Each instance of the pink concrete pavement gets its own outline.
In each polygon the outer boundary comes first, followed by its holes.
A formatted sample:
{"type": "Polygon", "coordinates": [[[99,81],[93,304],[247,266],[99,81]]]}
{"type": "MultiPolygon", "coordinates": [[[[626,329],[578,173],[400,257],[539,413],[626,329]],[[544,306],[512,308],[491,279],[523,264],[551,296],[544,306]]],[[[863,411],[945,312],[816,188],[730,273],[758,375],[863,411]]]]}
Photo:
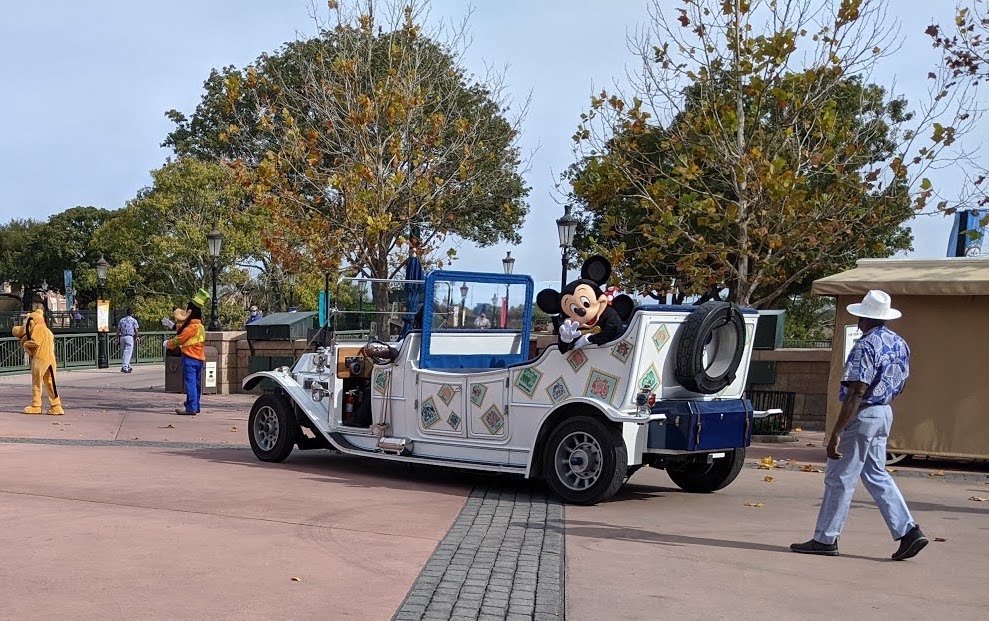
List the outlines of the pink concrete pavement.
{"type": "Polygon", "coordinates": [[[870,497],[860,488],[840,544],[840,558],[810,557],[789,552],[788,544],[811,538],[823,484],[821,473],[746,468],[731,486],[714,494],[687,494],[678,490],[663,472],[648,469],[638,472],[612,501],[593,507],[567,507],[567,618],[571,621],[681,619],[984,619],[989,600],[985,585],[989,552],[989,503],[969,501],[970,496],[989,497],[989,478],[979,473],[962,477],[896,477],[913,514],[933,542],[916,558],[902,563],[888,560],[896,546],[870,497]],[[763,507],[748,507],[745,503],[763,503],[763,507]],[[933,537],[942,537],[947,541],[934,543],[933,537]]]}
{"type": "Polygon", "coordinates": [[[410,477],[402,468],[331,454],[295,454],[284,465],[259,464],[248,450],[70,446],[0,443],[0,551],[1,620],[83,619],[118,620],[153,619],[390,619],[420,570],[460,510],[471,485],[425,473],[410,477]]]}
{"type": "MultiPolygon", "coordinates": [[[[439,477],[435,471],[409,473],[405,467],[321,452],[295,453],[282,465],[259,463],[249,450],[55,445],[0,443],[0,603],[0,620],[71,619],[129,620],[146,619],[390,619],[428,558],[461,509],[473,482],[458,475],[439,477]]],[[[184,397],[163,392],[163,367],[142,365],[127,375],[116,369],[60,372],[59,384],[67,414],[59,417],[21,415],[30,393],[29,376],[0,376],[0,437],[177,442],[247,445],[246,421],[253,395],[204,396],[202,414],[192,418],[170,414],[184,397]]]]}
{"type": "Polygon", "coordinates": [[[23,407],[30,403],[30,376],[25,374],[0,376],[0,436],[7,437],[103,440],[135,440],[247,445],[246,422],[254,395],[203,395],[201,415],[193,417],[176,416],[173,411],[184,401],[184,395],[164,393],[164,365],[137,365],[131,374],[120,373],[118,368],[59,372],[58,385],[66,413],[63,417],[22,415],[23,407]]]}

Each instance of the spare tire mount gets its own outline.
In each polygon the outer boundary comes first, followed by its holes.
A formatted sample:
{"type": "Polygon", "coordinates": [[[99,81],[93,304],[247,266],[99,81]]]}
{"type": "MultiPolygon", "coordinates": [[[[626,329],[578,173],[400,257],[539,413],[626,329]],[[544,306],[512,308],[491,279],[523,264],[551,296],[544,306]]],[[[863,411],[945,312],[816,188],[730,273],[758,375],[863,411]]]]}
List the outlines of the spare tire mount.
{"type": "Polygon", "coordinates": [[[737,305],[719,301],[710,301],[701,305],[686,318],[680,327],[676,355],[676,379],[687,390],[701,394],[715,394],[733,383],[745,349],[745,328],[744,319],[737,305]]]}

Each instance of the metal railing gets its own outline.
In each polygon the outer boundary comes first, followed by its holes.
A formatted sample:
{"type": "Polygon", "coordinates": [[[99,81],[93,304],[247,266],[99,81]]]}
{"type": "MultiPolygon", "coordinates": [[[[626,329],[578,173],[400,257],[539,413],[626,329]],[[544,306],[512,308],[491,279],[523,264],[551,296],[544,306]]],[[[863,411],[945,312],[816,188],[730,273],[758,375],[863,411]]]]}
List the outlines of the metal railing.
{"type": "MultiPolygon", "coordinates": [[[[55,353],[58,367],[62,369],[77,368],[97,368],[98,335],[94,333],[84,334],[54,334],[55,353]]],[[[174,336],[174,332],[158,331],[154,332],[142,332],[142,339],[137,342],[131,363],[145,363],[164,362],[164,349],[161,342],[165,339],[174,336]]],[[[18,339],[11,337],[0,338],[0,374],[23,372],[30,371],[30,362],[18,339]]],[[[122,356],[121,347],[112,334],[108,334],[108,353],[110,364],[120,363],[122,356]]]]}
{"type": "MultiPolygon", "coordinates": [[[[95,333],[97,329],[97,312],[93,310],[69,311],[55,311],[45,310],[46,323],[54,333],[95,333]]],[[[12,327],[23,324],[24,311],[2,311],[0,315],[0,334],[10,334],[12,327]]],[[[118,321],[126,315],[124,310],[112,310],[109,319],[111,332],[115,331],[118,321]]],[[[147,325],[161,326],[159,322],[151,322],[147,325]]],[[[143,325],[144,321],[138,320],[143,325]]]]}
{"type": "Polygon", "coordinates": [[[783,340],[783,349],[828,349],[832,348],[832,340],[783,340]]]}
{"type": "Polygon", "coordinates": [[[782,410],[782,414],[772,414],[763,418],[755,419],[753,425],[753,433],[759,435],[786,435],[792,430],[795,400],[795,393],[783,391],[748,391],[746,397],[750,399],[755,410],[765,410],[778,409],[782,410]]]}

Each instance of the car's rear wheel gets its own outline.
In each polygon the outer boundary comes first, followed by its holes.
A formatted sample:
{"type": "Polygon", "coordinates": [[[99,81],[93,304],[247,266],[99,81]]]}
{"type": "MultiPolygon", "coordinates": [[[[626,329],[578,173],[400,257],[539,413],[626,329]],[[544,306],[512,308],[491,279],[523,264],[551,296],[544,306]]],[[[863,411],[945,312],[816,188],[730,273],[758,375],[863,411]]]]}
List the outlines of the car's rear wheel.
{"type": "Polygon", "coordinates": [[[298,426],[290,405],[282,397],[268,394],[259,397],[253,405],[248,422],[250,444],[253,452],[259,460],[269,462],[280,462],[286,459],[293,450],[298,431],[298,426]]]}
{"type": "Polygon", "coordinates": [[[667,467],[667,472],[674,483],[684,491],[692,493],[707,493],[719,490],[725,487],[735,479],[744,465],[745,453],[745,448],[738,448],[731,451],[727,451],[725,457],[712,460],[710,464],[703,462],[693,462],[678,467],[671,465],[667,467]]]}
{"type": "Polygon", "coordinates": [[[618,430],[597,418],[589,416],[577,416],[563,420],[553,431],[544,449],[543,467],[544,477],[548,485],[554,493],[567,503],[589,505],[608,499],[616,493],[624,481],[627,471],[627,453],[624,441],[618,430]]]}

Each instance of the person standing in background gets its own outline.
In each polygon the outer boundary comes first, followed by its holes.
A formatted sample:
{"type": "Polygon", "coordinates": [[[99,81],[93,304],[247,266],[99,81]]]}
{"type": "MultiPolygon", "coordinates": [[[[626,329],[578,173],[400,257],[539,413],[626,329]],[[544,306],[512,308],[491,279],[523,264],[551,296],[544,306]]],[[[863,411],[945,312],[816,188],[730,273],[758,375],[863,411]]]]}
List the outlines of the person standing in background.
{"type": "Polygon", "coordinates": [[[125,317],[120,320],[117,325],[117,340],[121,347],[122,353],[122,361],[121,372],[126,373],[131,373],[132,369],[130,364],[136,342],[140,340],[139,329],[139,323],[133,316],[132,310],[127,308],[125,317]]]}

